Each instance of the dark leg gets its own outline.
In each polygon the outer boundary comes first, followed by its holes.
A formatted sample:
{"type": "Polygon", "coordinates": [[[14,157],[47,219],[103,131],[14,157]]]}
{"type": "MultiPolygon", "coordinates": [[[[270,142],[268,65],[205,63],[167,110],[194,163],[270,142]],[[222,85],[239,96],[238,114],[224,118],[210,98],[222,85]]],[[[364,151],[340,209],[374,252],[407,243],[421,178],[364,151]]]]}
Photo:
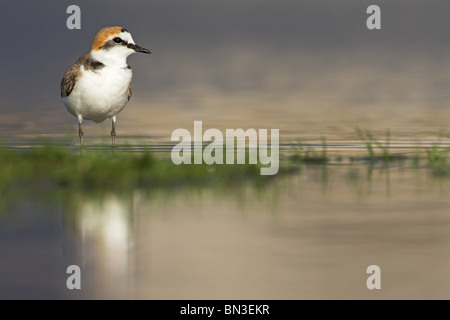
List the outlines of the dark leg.
{"type": "Polygon", "coordinates": [[[112,140],[112,146],[114,149],[115,145],[115,140],[116,136],[115,125],[116,119],[115,115],[112,119],[112,128],[111,132],[112,140]]]}
{"type": "Polygon", "coordinates": [[[84,133],[82,129],[82,120],[83,120],[82,116],[78,116],[79,130],[79,137],[81,146],[84,146],[84,141],[83,139],[84,133]]]}

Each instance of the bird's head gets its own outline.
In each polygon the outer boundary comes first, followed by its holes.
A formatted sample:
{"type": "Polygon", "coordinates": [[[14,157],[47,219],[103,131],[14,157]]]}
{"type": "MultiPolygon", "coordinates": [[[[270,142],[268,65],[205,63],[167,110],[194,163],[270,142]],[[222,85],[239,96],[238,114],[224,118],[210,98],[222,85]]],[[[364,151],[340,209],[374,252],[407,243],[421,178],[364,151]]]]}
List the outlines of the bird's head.
{"type": "Polygon", "coordinates": [[[124,28],[116,26],[112,27],[106,27],[100,30],[95,37],[91,47],[91,55],[98,60],[104,63],[126,63],[126,58],[131,54],[137,52],[150,54],[150,51],[138,45],[136,45],[130,33],[124,28]]]}

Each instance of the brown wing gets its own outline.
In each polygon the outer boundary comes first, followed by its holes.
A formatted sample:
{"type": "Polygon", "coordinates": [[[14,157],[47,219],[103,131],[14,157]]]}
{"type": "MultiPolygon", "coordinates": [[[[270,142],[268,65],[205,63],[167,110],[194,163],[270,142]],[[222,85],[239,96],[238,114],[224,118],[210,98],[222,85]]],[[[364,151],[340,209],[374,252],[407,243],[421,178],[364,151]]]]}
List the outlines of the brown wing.
{"type": "Polygon", "coordinates": [[[69,96],[73,89],[76,83],[77,76],[79,76],[80,72],[80,64],[83,64],[84,60],[86,60],[88,54],[86,53],[78,59],[76,63],[71,66],[66,72],[63,77],[61,83],[61,98],[69,96]]]}
{"type": "Polygon", "coordinates": [[[129,101],[132,95],[133,88],[133,84],[131,81],[128,89],[128,101],[129,101]]]}
{"type": "Polygon", "coordinates": [[[73,89],[76,83],[77,69],[78,66],[72,65],[65,74],[61,82],[61,98],[69,96],[73,89]]]}

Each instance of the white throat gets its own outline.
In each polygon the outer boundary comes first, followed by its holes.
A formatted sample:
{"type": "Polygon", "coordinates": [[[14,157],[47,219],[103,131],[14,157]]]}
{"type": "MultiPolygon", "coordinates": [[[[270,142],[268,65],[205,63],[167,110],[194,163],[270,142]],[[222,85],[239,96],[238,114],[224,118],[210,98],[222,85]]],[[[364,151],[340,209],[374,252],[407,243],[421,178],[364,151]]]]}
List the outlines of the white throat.
{"type": "Polygon", "coordinates": [[[125,47],[116,47],[109,49],[91,50],[90,53],[93,58],[94,59],[108,66],[120,67],[123,68],[127,67],[127,57],[135,51],[129,49],[125,47]]]}

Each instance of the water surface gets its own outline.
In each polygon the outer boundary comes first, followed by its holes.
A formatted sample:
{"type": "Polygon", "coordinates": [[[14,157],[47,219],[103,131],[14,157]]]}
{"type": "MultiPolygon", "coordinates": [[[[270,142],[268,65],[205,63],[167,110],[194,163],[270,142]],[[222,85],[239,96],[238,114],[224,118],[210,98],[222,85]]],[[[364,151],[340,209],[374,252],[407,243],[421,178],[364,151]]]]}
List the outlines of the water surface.
{"type": "MultiPolygon", "coordinates": [[[[316,163],[299,166],[296,173],[281,176],[258,188],[243,183],[234,187],[137,188],[119,192],[105,188],[98,190],[44,190],[38,184],[7,201],[8,189],[4,190],[0,218],[0,297],[7,298],[220,299],[387,299],[448,298],[450,255],[449,178],[433,176],[422,151],[431,145],[421,144],[422,149],[409,142],[393,140],[391,153],[406,155],[405,159],[384,163],[380,161],[350,160],[368,154],[361,140],[348,141],[328,141],[327,148],[331,162],[326,165],[316,163]],[[74,263],[82,269],[82,291],[69,291],[66,286],[66,268],[74,263]],[[381,267],[382,273],[382,290],[371,291],[366,288],[366,267],[375,264],[381,267]],[[421,151],[421,160],[414,165],[412,154],[421,151]]],[[[167,154],[173,143],[155,143],[149,148],[161,156],[167,154]]],[[[141,142],[118,148],[117,152],[141,152],[145,145],[141,142]]],[[[112,152],[107,144],[90,145],[84,152],[112,152]]],[[[294,143],[286,143],[281,146],[283,156],[295,153],[294,143]]],[[[23,141],[22,145],[9,146],[19,152],[38,143],[23,141]]],[[[321,153],[322,144],[312,142],[303,146],[321,153]]],[[[61,144],[77,152],[77,146],[62,140],[61,144]]],[[[447,141],[443,137],[440,142],[444,147],[447,141]]]]}

